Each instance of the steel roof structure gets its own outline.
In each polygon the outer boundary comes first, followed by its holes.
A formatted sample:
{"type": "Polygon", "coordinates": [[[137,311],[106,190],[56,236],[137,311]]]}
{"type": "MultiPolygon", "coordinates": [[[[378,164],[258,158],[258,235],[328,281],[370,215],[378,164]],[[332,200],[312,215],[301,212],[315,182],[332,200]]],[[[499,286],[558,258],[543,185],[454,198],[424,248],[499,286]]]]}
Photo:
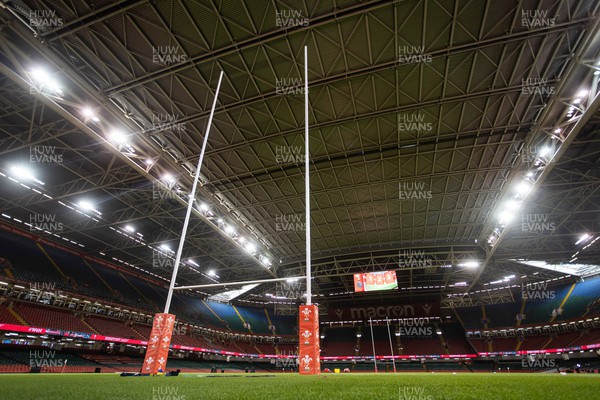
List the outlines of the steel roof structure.
{"type": "MultiPolygon", "coordinates": [[[[397,269],[399,292],[365,295],[380,300],[395,296],[452,299],[460,303],[504,301],[512,296],[506,286],[539,279],[576,279],[576,273],[534,267],[518,260],[546,261],[551,264],[600,264],[599,244],[594,242],[600,233],[600,165],[598,80],[600,72],[600,3],[590,0],[490,1],[430,0],[391,1],[257,1],[229,0],[117,1],[5,0],[0,3],[0,169],[2,222],[26,229],[138,272],[168,279],[171,254],[163,245],[175,250],[219,72],[225,73],[211,132],[178,285],[298,276],[304,274],[304,137],[302,51],[307,45],[309,61],[311,218],[315,302],[354,300],[352,273],[397,269]],[[60,229],[36,229],[44,218],[60,222],[60,229]],[[575,244],[585,232],[590,237],[575,244]]],[[[269,301],[275,285],[263,284],[243,295],[240,299],[269,301]]]]}

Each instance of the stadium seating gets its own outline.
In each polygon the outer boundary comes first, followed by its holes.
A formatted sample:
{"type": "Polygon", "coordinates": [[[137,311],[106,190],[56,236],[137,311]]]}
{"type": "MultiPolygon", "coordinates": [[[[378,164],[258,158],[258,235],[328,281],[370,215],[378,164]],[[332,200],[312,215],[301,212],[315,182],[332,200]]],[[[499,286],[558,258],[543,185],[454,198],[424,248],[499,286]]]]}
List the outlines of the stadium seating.
{"type": "Polygon", "coordinates": [[[247,307],[240,307],[236,307],[236,308],[246,323],[250,324],[250,329],[253,333],[260,334],[269,334],[273,333],[269,330],[269,325],[264,309],[260,308],[255,309],[247,307]]]}
{"type": "Polygon", "coordinates": [[[440,325],[443,339],[447,346],[448,354],[469,354],[474,352],[473,348],[467,340],[465,336],[465,331],[459,323],[448,323],[440,325]]]}
{"type": "Polygon", "coordinates": [[[225,321],[227,327],[233,331],[238,332],[247,332],[249,331],[245,328],[241,319],[238,315],[235,310],[231,305],[209,301],[205,301],[204,304],[213,312],[225,321]]]}
{"type": "Polygon", "coordinates": [[[562,348],[570,346],[574,342],[580,337],[580,332],[570,332],[568,333],[562,333],[555,336],[549,343],[546,347],[549,348],[562,348]]]}
{"type": "Polygon", "coordinates": [[[325,337],[322,341],[322,355],[327,356],[355,355],[356,329],[352,327],[340,327],[338,328],[328,328],[325,332],[325,337]]]}
{"type": "Polygon", "coordinates": [[[409,339],[401,338],[401,354],[406,355],[413,355],[436,354],[446,354],[445,350],[442,346],[440,340],[436,337],[429,339],[409,339]]]}
{"type": "Polygon", "coordinates": [[[587,317],[594,317],[600,315],[600,302],[598,302],[598,293],[600,293],[600,279],[597,278],[584,281],[577,284],[566,302],[563,306],[563,312],[558,318],[558,320],[567,320],[577,318],[583,315],[587,317]]]}
{"type": "MultiPolygon", "coordinates": [[[[322,356],[372,356],[374,342],[376,355],[402,354],[407,355],[444,354],[461,354],[477,352],[529,350],[583,345],[600,341],[600,330],[549,335],[528,335],[521,339],[514,337],[466,340],[464,329],[518,327],[516,316],[524,305],[522,301],[510,303],[461,308],[455,310],[461,322],[439,324],[434,327],[442,330],[442,336],[433,333],[429,338],[399,337],[393,334],[391,350],[386,326],[373,326],[374,340],[371,339],[370,326],[323,328],[322,356]],[[363,336],[357,340],[356,333],[360,330],[363,336]]],[[[51,285],[98,299],[117,300],[134,308],[157,311],[166,296],[166,289],[159,284],[155,285],[142,278],[112,269],[104,265],[87,261],[48,245],[39,245],[31,240],[2,233],[10,244],[0,255],[4,259],[2,273],[14,275],[18,279],[51,285]],[[19,258],[20,253],[28,256],[19,258]]],[[[223,331],[268,335],[273,333],[272,326],[277,335],[297,336],[297,320],[295,316],[274,315],[273,310],[212,302],[185,294],[175,293],[172,308],[180,321],[187,321],[223,331]]],[[[77,314],[69,310],[21,301],[17,301],[10,313],[7,304],[0,305],[0,323],[19,324],[144,340],[150,336],[150,325],[85,313],[77,314]]],[[[600,279],[592,279],[576,284],[571,292],[571,283],[550,288],[556,292],[554,298],[542,301],[525,301],[526,318],[521,325],[563,321],[573,318],[590,317],[600,314],[600,304],[595,297],[600,288],[600,279]],[[563,303],[561,314],[551,313],[563,303]]],[[[297,354],[297,344],[235,341],[177,333],[172,340],[172,344],[254,354],[297,354]]],[[[119,370],[139,370],[140,359],[117,359],[110,357],[112,365],[92,361],[89,365],[74,357],[68,371],[86,371],[95,364],[102,364],[107,368],[119,367],[119,370]]],[[[3,356],[0,368],[18,368],[3,356]]],[[[444,363],[430,365],[430,370],[443,370],[444,363]]],[[[373,364],[363,364],[353,368],[370,370],[373,364]]],[[[414,369],[415,362],[403,365],[409,370],[414,369]]],[[[419,363],[416,370],[423,369],[419,363]]]]}
{"type": "Polygon", "coordinates": [[[0,323],[5,323],[9,324],[22,325],[21,321],[18,320],[9,310],[8,306],[5,304],[0,304],[0,323]]]}
{"type": "Polygon", "coordinates": [[[128,281],[124,278],[120,272],[108,268],[104,268],[94,263],[92,263],[93,268],[104,281],[108,282],[114,293],[122,299],[128,299],[130,303],[139,305],[143,304],[142,298],[141,294],[137,293],[128,281]]]}
{"type": "Polygon", "coordinates": [[[135,330],[128,326],[123,321],[99,317],[93,316],[89,316],[85,318],[85,322],[92,327],[97,332],[104,335],[132,339],[138,339],[143,340],[148,339],[135,330]]]}
{"type": "Polygon", "coordinates": [[[492,347],[494,352],[515,352],[518,344],[518,339],[514,337],[510,338],[493,338],[492,343],[492,347]]]}
{"type": "Polygon", "coordinates": [[[10,233],[0,229],[0,242],[3,243],[1,256],[9,260],[13,266],[15,271],[25,270],[42,276],[53,278],[59,281],[62,280],[62,276],[52,265],[49,260],[35,242],[29,239],[16,235],[10,233]]]}
{"type": "MultiPolygon", "coordinates": [[[[385,326],[373,326],[373,337],[376,339],[372,342],[371,331],[369,327],[365,327],[361,338],[359,354],[361,356],[373,356],[373,343],[374,345],[376,355],[392,355],[392,350],[390,349],[390,345],[387,327],[385,326]]],[[[397,353],[396,348],[396,337],[392,332],[392,345],[395,353],[397,353]]]]}
{"type": "Polygon", "coordinates": [[[527,336],[522,340],[520,345],[518,349],[521,350],[534,350],[541,349],[545,346],[543,345],[548,342],[550,338],[548,335],[534,335],[532,336],[527,336]]]}
{"type": "Polygon", "coordinates": [[[600,330],[594,330],[589,332],[585,332],[571,343],[572,346],[577,346],[589,344],[593,344],[600,343],[600,330]]]}
{"type": "Polygon", "coordinates": [[[67,330],[79,332],[90,332],[90,327],[84,323],[81,319],[73,315],[73,313],[65,310],[48,307],[44,307],[37,305],[21,303],[19,302],[14,306],[14,310],[31,326],[41,327],[62,330],[67,330]]]}
{"type": "Polygon", "coordinates": [[[135,323],[130,327],[134,330],[145,339],[148,339],[150,335],[152,327],[148,325],[144,325],[137,323],[135,323]]]}
{"type": "Polygon", "coordinates": [[[193,336],[185,335],[173,335],[171,344],[176,344],[186,346],[204,348],[209,348],[210,343],[202,337],[193,336]]]}
{"type": "Polygon", "coordinates": [[[274,315],[271,310],[268,310],[269,319],[275,327],[277,335],[297,335],[298,325],[296,316],[290,316],[274,315]]]}
{"type": "Polygon", "coordinates": [[[485,338],[470,338],[469,342],[476,352],[479,353],[488,352],[492,350],[489,346],[491,342],[485,338]]]}
{"type": "Polygon", "coordinates": [[[67,276],[72,287],[76,288],[77,292],[83,293],[100,298],[109,298],[110,289],[95,275],[93,271],[84,260],[77,256],[57,249],[48,245],[41,245],[47,254],[54,262],[61,271],[67,276]]]}

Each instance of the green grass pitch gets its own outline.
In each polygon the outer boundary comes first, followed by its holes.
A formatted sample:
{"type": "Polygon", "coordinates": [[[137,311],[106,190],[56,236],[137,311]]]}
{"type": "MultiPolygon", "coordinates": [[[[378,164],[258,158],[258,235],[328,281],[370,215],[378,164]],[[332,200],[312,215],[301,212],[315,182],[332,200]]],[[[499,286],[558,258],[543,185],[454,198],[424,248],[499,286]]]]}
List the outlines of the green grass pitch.
{"type": "Polygon", "coordinates": [[[177,377],[120,377],[115,374],[42,374],[0,375],[0,399],[5,400],[92,400],[117,399],[150,400],[238,399],[242,400],[259,399],[277,400],[346,399],[440,400],[447,399],[487,399],[566,400],[570,399],[585,400],[600,399],[600,375],[588,374],[499,374],[403,373],[393,374],[389,373],[367,374],[352,373],[348,374],[324,374],[317,376],[300,376],[296,374],[276,374],[272,375],[244,374],[184,374],[177,377]]]}

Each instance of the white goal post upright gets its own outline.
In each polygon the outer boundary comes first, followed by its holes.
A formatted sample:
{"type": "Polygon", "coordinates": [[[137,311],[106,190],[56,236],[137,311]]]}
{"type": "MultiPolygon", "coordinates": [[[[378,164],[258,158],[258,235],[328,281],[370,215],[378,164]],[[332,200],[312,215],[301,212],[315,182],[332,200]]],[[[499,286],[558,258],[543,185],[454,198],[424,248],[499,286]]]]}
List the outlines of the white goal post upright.
{"type": "Polygon", "coordinates": [[[373,355],[374,367],[374,372],[377,373],[378,371],[377,365],[375,348],[373,331],[372,318],[369,318],[370,328],[372,344],[373,355]]]}
{"type": "Polygon", "coordinates": [[[386,321],[388,333],[390,348],[390,350],[392,358],[393,371],[394,373],[397,372],[396,369],[395,361],[394,356],[394,352],[392,343],[392,339],[389,322],[389,319],[386,315],[386,321]]]}
{"type": "Polygon", "coordinates": [[[308,95],[308,74],[307,45],[304,48],[304,80],[305,110],[304,114],[305,118],[305,208],[305,216],[306,248],[306,284],[307,288],[306,293],[306,305],[312,305],[311,266],[311,242],[310,219],[310,190],[309,167],[309,113],[308,108],[309,104],[308,95]]]}
{"type": "Polygon", "coordinates": [[[193,205],[198,181],[200,176],[200,171],[207,144],[209,134],[220,88],[224,71],[221,71],[214,98],[201,150],[197,167],[189,200],[181,236],[177,252],[172,276],[166,301],[164,313],[168,313],[169,311],[181,259],[182,252],[193,205]]]}
{"type": "Polygon", "coordinates": [[[311,259],[311,241],[310,218],[310,181],[309,177],[310,173],[309,152],[309,115],[308,108],[309,104],[308,91],[308,65],[307,46],[304,46],[304,84],[305,108],[304,112],[305,122],[305,227],[306,235],[305,239],[306,243],[306,300],[304,305],[300,305],[298,314],[299,344],[298,348],[299,354],[298,372],[303,375],[311,375],[320,374],[321,370],[320,363],[320,347],[319,320],[318,309],[316,305],[312,304],[311,259]]]}
{"type": "Polygon", "coordinates": [[[176,320],[176,316],[169,313],[171,303],[181,259],[190,217],[194,202],[197,185],[200,177],[200,171],[207,144],[207,142],[223,75],[223,71],[221,71],[207,126],[191,191],[188,202],[188,206],[176,255],[176,258],[165,305],[164,313],[159,313],[155,314],[152,327],[147,345],[143,365],[142,363],[141,374],[153,375],[166,371],[167,361],[169,357],[169,350],[175,324],[176,320]]]}

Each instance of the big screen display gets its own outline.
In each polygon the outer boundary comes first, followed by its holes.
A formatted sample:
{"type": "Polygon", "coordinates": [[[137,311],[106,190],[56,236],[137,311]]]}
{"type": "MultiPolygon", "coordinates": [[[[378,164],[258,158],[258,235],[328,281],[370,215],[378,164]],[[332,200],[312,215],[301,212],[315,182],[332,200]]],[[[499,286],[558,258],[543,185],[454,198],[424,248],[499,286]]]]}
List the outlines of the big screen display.
{"type": "Polygon", "coordinates": [[[354,274],[354,282],[355,292],[367,292],[376,291],[397,289],[398,285],[396,276],[396,272],[392,270],[393,271],[383,271],[354,274]]]}

